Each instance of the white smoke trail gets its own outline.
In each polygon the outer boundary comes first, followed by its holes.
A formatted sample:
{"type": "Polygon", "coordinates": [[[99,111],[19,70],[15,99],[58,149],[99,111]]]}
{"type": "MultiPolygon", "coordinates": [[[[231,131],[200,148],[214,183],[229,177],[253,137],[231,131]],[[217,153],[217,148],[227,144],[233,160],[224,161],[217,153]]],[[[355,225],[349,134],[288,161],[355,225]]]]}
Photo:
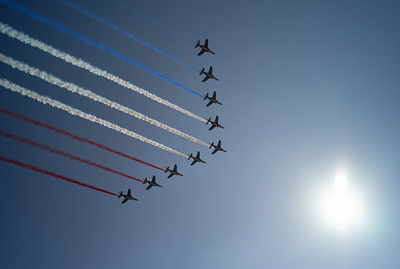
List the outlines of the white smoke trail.
{"type": "Polygon", "coordinates": [[[173,104],[168,101],[161,98],[118,77],[96,67],[80,59],[78,59],[66,53],[60,51],[56,49],[51,46],[47,45],[40,41],[32,38],[25,34],[16,30],[9,26],[0,22],[0,32],[18,40],[29,45],[40,49],[52,55],[76,66],[85,69],[94,74],[103,77],[120,85],[121,86],[139,93],[153,100],[163,104],[176,110],[189,116],[201,121],[206,122],[206,120],[178,106],[173,104]]]}
{"type": "Polygon", "coordinates": [[[146,116],[127,107],[121,105],[108,99],[98,95],[88,90],[82,88],[72,83],[66,82],[45,72],[41,71],[26,64],[13,59],[4,55],[0,52],[0,61],[20,70],[25,72],[31,75],[36,76],[52,84],[66,89],[71,92],[77,93],[83,96],[90,98],[95,101],[99,102],[135,117],[161,128],[203,145],[208,146],[208,144],[197,139],[182,132],[157,121],[146,116]]]}
{"type": "Polygon", "coordinates": [[[152,140],[146,138],[133,132],[112,123],[99,118],[93,115],[85,113],[77,109],[71,107],[60,102],[44,96],[38,94],[38,93],[28,90],[5,79],[0,79],[0,85],[12,91],[20,93],[22,95],[24,95],[36,100],[44,104],[48,104],[52,106],[68,112],[69,113],[99,124],[114,130],[152,145],[171,152],[186,158],[187,156],[177,151],[172,149],[152,140]]]}

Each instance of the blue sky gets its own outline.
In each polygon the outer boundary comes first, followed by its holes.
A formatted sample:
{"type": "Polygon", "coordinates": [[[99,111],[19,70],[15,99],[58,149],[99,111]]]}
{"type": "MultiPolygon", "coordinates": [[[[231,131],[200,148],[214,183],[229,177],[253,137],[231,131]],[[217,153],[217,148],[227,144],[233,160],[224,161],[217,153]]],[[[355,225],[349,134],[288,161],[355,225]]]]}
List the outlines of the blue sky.
{"type": "Polygon", "coordinates": [[[196,69],[212,65],[218,81],[203,82],[197,72],[54,0],[33,1],[17,0],[20,4],[71,28],[201,94],[216,91],[223,106],[213,105],[207,108],[202,98],[106,52],[77,40],[4,4],[0,4],[0,21],[41,41],[120,77],[203,118],[219,116],[223,129],[209,131],[205,123],[194,119],[2,34],[0,38],[1,53],[122,104],[207,143],[221,139],[227,153],[219,152],[213,155],[208,148],[12,68],[0,62],[0,77],[119,125],[185,154],[199,151],[207,163],[191,166],[187,159],[20,95],[0,87],[0,107],[32,118],[105,145],[161,167],[176,165],[185,176],[168,178],[161,171],[1,114],[1,130],[12,133],[104,165],[140,179],[154,175],[163,187],[148,190],[140,183],[0,136],[0,154],[116,193],[130,188],[139,201],[121,205],[121,199],[6,163],[1,162],[0,232],[1,268],[76,268],[91,267],[104,268],[129,266],[147,268],[398,268],[400,241],[399,180],[399,90],[400,4],[396,1],[242,1],[121,1],[179,34],[181,38],[110,0],[74,2],[196,69]],[[332,186],[340,168],[345,170],[350,189],[358,195],[362,208],[362,217],[344,233],[323,218],[319,205],[323,192],[332,186]],[[204,42],[205,37],[216,55],[206,54],[197,57],[198,50],[188,40],[204,42]]]}

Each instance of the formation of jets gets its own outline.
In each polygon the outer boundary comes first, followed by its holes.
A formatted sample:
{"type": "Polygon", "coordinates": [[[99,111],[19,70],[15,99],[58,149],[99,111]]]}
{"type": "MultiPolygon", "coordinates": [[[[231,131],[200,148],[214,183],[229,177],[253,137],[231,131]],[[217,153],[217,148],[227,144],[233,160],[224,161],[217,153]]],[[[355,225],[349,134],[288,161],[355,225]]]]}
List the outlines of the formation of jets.
{"type": "MultiPolygon", "coordinates": [[[[200,71],[200,75],[204,74],[205,76],[202,81],[203,83],[209,79],[213,79],[219,81],[213,74],[213,68],[211,65],[207,73],[203,67],[200,71]]],[[[201,45],[199,39],[195,47],[196,48],[200,46],[201,50],[198,54],[198,57],[206,52],[213,54],[216,54],[208,48],[208,39],[205,39],[204,45],[201,45]]],[[[206,106],[208,107],[215,103],[221,105],[223,104],[216,99],[216,91],[214,91],[211,98],[207,92],[204,96],[204,100],[209,100],[206,106]]],[[[148,190],[154,186],[157,187],[163,187],[156,182],[156,177],[157,176],[153,175],[152,180],[148,180],[146,176],[143,181],[143,184],[148,184],[146,190],[148,190]]],[[[131,189],[128,189],[127,195],[120,191],[118,198],[124,197],[122,204],[126,203],[129,200],[133,200],[138,201],[138,199],[134,198],[131,193],[131,189]]],[[[175,164],[173,169],[171,170],[169,166],[165,168],[164,173],[170,173],[167,178],[170,178],[175,175],[182,176],[184,175],[177,171],[177,164],[175,164]]],[[[210,123],[211,124],[210,131],[216,127],[224,129],[225,128],[218,123],[220,117],[216,116],[214,121],[211,120],[211,117],[207,120],[206,125],[210,123]]],[[[188,156],[188,160],[193,159],[192,163],[189,165],[193,165],[198,162],[207,163],[200,158],[200,152],[198,151],[195,157],[191,152],[188,156]]],[[[219,151],[228,152],[221,147],[221,140],[219,140],[215,146],[214,142],[211,143],[209,149],[214,148],[212,155],[219,151]]]]}

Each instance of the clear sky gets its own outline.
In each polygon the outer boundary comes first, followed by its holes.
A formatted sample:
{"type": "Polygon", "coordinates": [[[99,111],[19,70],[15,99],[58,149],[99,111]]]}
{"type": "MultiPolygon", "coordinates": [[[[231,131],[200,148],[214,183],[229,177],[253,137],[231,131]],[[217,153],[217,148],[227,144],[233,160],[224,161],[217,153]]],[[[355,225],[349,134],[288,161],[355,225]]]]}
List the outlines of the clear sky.
{"type": "Polygon", "coordinates": [[[0,155],[42,168],[114,193],[131,188],[133,196],[140,200],[121,205],[121,199],[1,161],[0,234],[0,268],[108,268],[123,267],[146,268],[352,268],[400,268],[400,262],[400,180],[400,121],[400,64],[400,1],[158,1],[120,1],[159,23],[154,23],[112,0],[72,1],[85,9],[114,24],[178,60],[174,60],[55,0],[16,1],[32,10],[70,28],[201,95],[215,91],[223,106],[214,104],[208,108],[201,97],[94,46],[90,45],[10,7],[4,0],[0,0],[0,21],[32,37],[122,78],[203,118],[219,116],[223,129],[208,131],[209,125],[172,109],[0,33],[0,53],[96,93],[207,143],[221,141],[227,152],[214,153],[205,146],[174,134],[131,116],[22,72],[0,62],[0,77],[24,87],[116,124],[185,154],[199,152],[206,162],[193,165],[185,158],[23,96],[0,86],[0,107],[34,119],[115,149],[160,167],[177,165],[184,177],[175,176],[170,179],[161,171],[0,113],[1,130],[101,164],[139,179],[155,176],[163,188],[148,189],[139,182],[0,136],[0,155]],[[325,219],[320,205],[325,193],[332,189],[341,171],[346,175],[349,190],[358,196],[362,216],[344,231],[325,219]],[[211,80],[204,83],[196,70],[212,65],[219,81],[211,80]],[[215,55],[207,53],[199,57],[193,43],[207,39],[215,55]]]}

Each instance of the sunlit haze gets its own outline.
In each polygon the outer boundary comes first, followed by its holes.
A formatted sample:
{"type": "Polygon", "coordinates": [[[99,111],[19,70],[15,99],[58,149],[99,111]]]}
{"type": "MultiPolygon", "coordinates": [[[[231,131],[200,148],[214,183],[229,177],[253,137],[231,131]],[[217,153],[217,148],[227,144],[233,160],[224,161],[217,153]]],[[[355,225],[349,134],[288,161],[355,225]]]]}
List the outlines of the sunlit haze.
{"type": "Polygon", "coordinates": [[[355,194],[348,189],[347,184],[347,178],[343,175],[338,175],[335,181],[335,185],[333,189],[326,192],[323,197],[321,206],[322,212],[325,217],[328,221],[336,226],[342,230],[346,230],[350,224],[354,223],[359,218],[360,214],[360,205],[358,200],[355,194]]]}

